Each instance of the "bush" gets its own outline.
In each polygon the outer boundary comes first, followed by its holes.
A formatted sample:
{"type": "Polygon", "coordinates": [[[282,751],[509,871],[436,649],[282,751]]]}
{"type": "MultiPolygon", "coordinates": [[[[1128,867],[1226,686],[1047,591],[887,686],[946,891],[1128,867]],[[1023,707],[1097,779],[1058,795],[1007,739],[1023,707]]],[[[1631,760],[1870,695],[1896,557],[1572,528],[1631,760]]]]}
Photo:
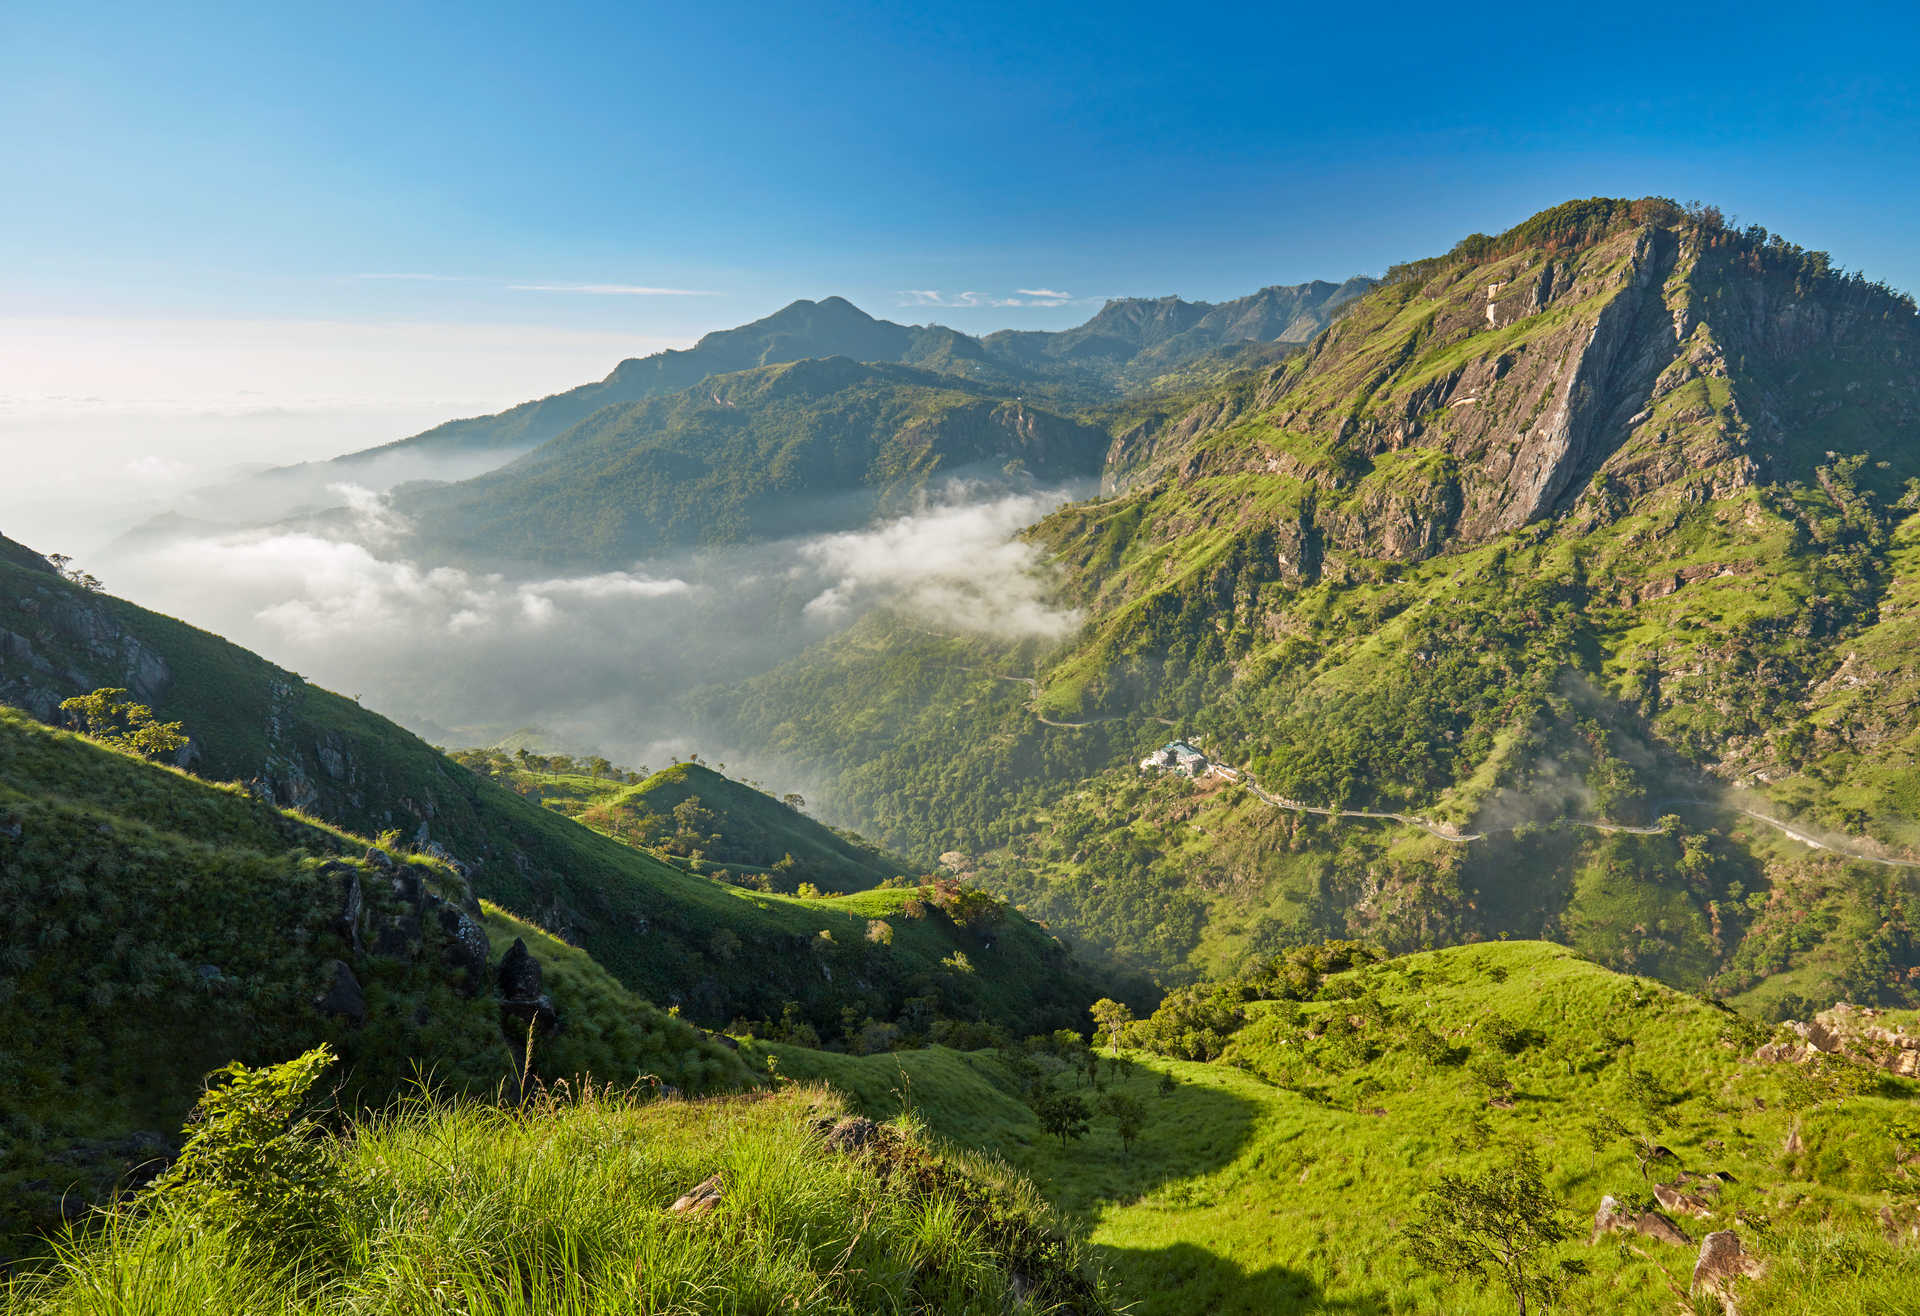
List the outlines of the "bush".
{"type": "Polygon", "coordinates": [[[336,1060],[331,1048],[325,1044],[281,1065],[251,1069],[235,1061],[219,1072],[189,1121],[189,1137],[177,1161],[151,1190],[154,1197],[247,1245],[287,1259],[302,1254],[335,1233],[342,1206],[342,1180],[323,1130],[305,1114],[313,1087],[336,1060]]]}

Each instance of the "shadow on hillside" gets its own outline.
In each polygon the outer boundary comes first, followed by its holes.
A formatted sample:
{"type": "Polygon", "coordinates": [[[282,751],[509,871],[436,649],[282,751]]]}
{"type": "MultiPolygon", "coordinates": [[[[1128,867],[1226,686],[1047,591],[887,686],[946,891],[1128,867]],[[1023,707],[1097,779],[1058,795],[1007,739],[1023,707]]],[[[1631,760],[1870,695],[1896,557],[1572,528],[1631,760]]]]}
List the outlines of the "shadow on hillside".
{"type": "Polygon", "coordinates": [[[1121,1287],[1120,1297],[1133,1316],[1186,1316],[1203,1311],[1211,1316],[1285,1316],[1292,1313],[1326,1313],[1339,1316],[1384,1316],[1389,1309],[1373,1298],[1330,1299],[1310,1276],[1278,1264],[1252,1271],[1193,1244],[1182,1243],[1159,1249],[1098,1248],[1100,1255],[1121,1287]]]}
{"type": "MultiPolygon", "coordinates": [[[[1262,1113],[1260,1104],[1228,1089],[1203,1082],[1179,1081],[1170,1094],[1159,1089],[1159,1071],[1125,1059],[1097,1094],[1084,1085],[1071,1088],[1095,1110],[1089,1135],[1046,1161],[1031,1157],[1030,1168],[1048,1183],[1049,1196],[1070,1210],[1088,1210],[1104,1204],[1128,1202],[1186,1180],[1194,1180],[1232,1164],[1244,1150],[1262,1113]],[[1136,1098],[1145,1108],[1147,1122],[1130,1152],[1121,1144],[1114,1120],[1099,1107],[1103,1096],[1117,1090],[1136,1098]]],[[[1038,1137],[1035,1150],[1051,1151],[1053,1143],[1038,1137]]]]}

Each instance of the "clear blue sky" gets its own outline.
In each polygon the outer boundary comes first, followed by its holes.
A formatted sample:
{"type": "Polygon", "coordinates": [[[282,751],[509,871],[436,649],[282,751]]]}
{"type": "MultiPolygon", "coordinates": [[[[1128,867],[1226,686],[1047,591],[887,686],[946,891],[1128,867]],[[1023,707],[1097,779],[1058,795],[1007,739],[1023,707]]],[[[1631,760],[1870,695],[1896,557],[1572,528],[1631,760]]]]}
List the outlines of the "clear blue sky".
{"type": "Polygon", "coordinates": [[[1662,194],[1707,200],[1903,288],[1920,289],[1920,41],[1914,4],[1593,6],[1515,5],[1003,6],[737,5],[79,4],[15,0],[0,7],[0,316],[516,325],[630,336],[639,346],[753,318],[795,297],[844,294],[877,314],[979,329],[1076,323],[1105,295],[1173,293],[1216,300],[1271,283],[1376,271],[1573,196],[1662,194]]]}

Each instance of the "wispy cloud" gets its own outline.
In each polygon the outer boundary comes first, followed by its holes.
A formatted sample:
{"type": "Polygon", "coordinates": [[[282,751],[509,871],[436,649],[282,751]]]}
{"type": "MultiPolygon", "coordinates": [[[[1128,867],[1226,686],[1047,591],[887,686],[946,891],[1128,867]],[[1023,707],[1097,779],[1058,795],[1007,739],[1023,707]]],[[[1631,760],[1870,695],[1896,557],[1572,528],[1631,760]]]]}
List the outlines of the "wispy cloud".
{"type": "Polygon", "coordinates": [[[547,284],[512,284],[507,287],[512,291],[546,292],[616,296],[686,296],[701,297],[723,295],[715,291],[618,284],[594,283],[551,283],[547,284]]]}
{"type": "Polygon", "coordinates": [[[1090,299],[1072,297],[1070,293],[1043,288],[1035,289],[1017,289],[1012,297],[971,291],[947,294],[940,290],[928,289],[900,290],[901,306],[911,307],[918,306],[955,309],[976,308],[1056,307],[1090,299]]]}

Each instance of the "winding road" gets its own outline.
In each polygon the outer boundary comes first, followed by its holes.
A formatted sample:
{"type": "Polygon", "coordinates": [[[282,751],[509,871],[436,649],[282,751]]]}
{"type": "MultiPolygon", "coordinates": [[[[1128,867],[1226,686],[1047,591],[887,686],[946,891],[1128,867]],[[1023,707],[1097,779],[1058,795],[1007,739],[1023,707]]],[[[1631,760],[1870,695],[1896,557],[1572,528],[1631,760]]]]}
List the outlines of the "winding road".
{"type": "MultiPolygon", "coordinates": [[[[1594,819],[1564,818],[1536,824],[1521,824],[1466,833],[1451,825],[1400,812],[1333,808],[1310,804],[1271,794],[1244,770],[1219,763],[1215,768],[1270,806],[1293,812],[1326,817],[1390,821],[1417,828],[1443,841],[1462,845],[1513,832],[1523,825],[1579,827],[1609,834],[1659,835],[1662,827],[1629,825],[1594,819]]],[[[1903,869],[1920,869],[1920,861],[1883,857],[1820,839],[1783,820],[1735,804],[1703,797],[1669,796],[1650,801],[1654,807],[1679,804],[1732,812],[1774,829],[1807,847],[1856,861],[1903,869]]],[[[1048,718],[1038,707],[1043,688],[1036,678],[1000,673],[977,667],[962,667],[997,679],[1025,685],[1029,691],[1028,710],[1041,724],[1071,730],[1127,719],[1122,714],[1076,722],[1065,722],[1048,718]]],[[[1164,726],[1176,726],[1172,719],[1141,715],[1164,726]]]]}

